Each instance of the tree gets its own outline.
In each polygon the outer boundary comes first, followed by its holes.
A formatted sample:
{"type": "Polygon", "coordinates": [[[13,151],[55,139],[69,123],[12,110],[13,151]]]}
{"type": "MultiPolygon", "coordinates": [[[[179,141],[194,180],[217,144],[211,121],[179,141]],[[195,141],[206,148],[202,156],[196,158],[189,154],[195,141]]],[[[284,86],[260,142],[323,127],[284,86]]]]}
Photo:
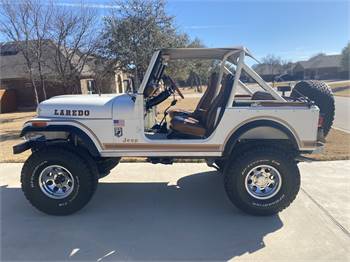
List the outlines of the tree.
{"type": "Polygon", "coordinates": [[[18,49],[25,59],[27,71],[34,90],[35,100],[37,104],[42,100],[47,98],[46,87],[47,78],[50,77],[50,82],[57,81],[63,84],[65,93],[78,93],[79,80],[88,59],[93,59],[93,55],[97,47],[98,31],[96,28],[96,14],[91,9],[85,8],[83,2],[80,9],[75,9],[60,7],[50,1],[36,0],[22,0],[15,4],[9,0],[0,0],[1,15],[0,20],[0,33],[18,49]],[[39,96],[42,92],[42,98],[39,96]]]}
{"type": "Polygon", "coordinates": [[[114,59],[119,69],[132,74],[134,78],[137,89],[146,70],[150,59],[154,51],[161,48],[184,46],[187,40],[187,36],[177,33],[174,25],[174,21],[173,17],[166,14],[165,7],[165,2],[162,0],[119,0],[115,3],[120,7],[111,11],[110,15],[105,18],[104,23],[104,31],[103,35],[104,45],[100,50],[103,56],[114,59]]]}
{"type": "Polygon", "coordinates": [[[96,14],[92,9],[84,8],[83,3],[79,10],[73,10],[69,8],[60,8],[56,10],[53,16],[51,35],[50,37],[56,45],[56,49],[52,63],[54,67],[53,69],[57,74],[58,81],[62,82],[65,93],[78,93],[79,80],[88,61],[93,60],[98,46],[98,31],[96,27],[96,14]]]}
{"type": "Polygon", "coordinates": [[[343,48],[342,52],[341,56],[342,55],[341,63],[344,70],[344,71],[348,71],[349,73],[350,69],[350,42],[343,48]]]}
{"type": "MultiPolygon", "coordinates": [[[[194,85],[197,92],[202,92],[202,85],[207,83],[209,75],[213,66],[213,60],[196,59],[186,60],[181,59],[179,60],[174,60],[169,63],[166,69],[166,73],[170,75],[177,80],[187,83],[192,89],[194,85]]],[[[205,47],[201,40],[197,38],[191,41],[187,37],[186,41],[183,41],[182,46],[189,48],[201,48],[205,47]]]]}
{"type": "Polygon", "coordinates": [[[281,72],[282,62],[281,58],[270,54],[263,58],[262,59],[262,63],[268,66],[270,76],[271,75],[275,75],[281,72]]]}
{"type": "Polygon", "coordinates": [[[43,51],[47,42],[47,38],[49,33],[51,14],[51,8],[43,8],[42,2],[34,0],[24,0],[14,5],[10,0],[1,0],[1,6],[0,31],[5,38],[12,43],[23,56],[26,63],[27,71],[34,90],[35,100],[37,104],[40,102],[39,92],[39,88],[36,81],[39,80],[43,97],[43,99],[46,99],[45,76],[43,69],[43,51]]]}
{"type": "MultiPolygon", "coordinates": [[[[207,60],[197,59],[193,61],[192,60],[189,66],[189,71],[190,79],[191,77],[196,85],[196,91],[198,92],[202,92],[202,85],[207,83],[211,67],[212,67],[212,60],[207,60]]],[[[193,48],[201,48],[205,47],[201,40],[197,38],[196,38],[186,47],[193,48]]]]}

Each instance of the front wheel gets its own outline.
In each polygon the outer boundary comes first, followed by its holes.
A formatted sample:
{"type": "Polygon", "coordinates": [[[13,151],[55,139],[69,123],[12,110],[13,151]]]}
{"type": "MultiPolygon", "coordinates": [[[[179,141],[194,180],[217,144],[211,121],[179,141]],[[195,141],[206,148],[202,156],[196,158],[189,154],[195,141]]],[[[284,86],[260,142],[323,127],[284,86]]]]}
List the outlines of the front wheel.
{"type": "Polygon", "coordinates": [[[232,203],[244,212],[255,215],[272,215],[277,213],[289,206],[296,197],[300,187],[300,174],[296,163],[293,158],[281,150],[273,148],[265,148],[256,148],[245,152],[235,159],[234,159],[225,167],[224,174],[224,183],[227,194],[232,203]]]}
{"type": "Polygon", "coordinates": [[[118,165],[121,159],[120,157],[118,158],[100,158],[100,159],[96,161],[96,163],[98,170],[99,174],[99,178],[101,178],[105,177],[109,174],[112,169],[118,165]]]}
{"type": "Polygon", "coordinates": [[[73,152],[57,147],[50,147],[34,152],[27,160],[22,168],[21,179],[22,189],[26,197],[32,205],[42,212],[52,215],[66,215],[74,213],[84,207],[89,201],[95,191],[98,181],[98,175],[97,168],[92,168],[92,163],[88,163],[81,157],[73,152]]]}

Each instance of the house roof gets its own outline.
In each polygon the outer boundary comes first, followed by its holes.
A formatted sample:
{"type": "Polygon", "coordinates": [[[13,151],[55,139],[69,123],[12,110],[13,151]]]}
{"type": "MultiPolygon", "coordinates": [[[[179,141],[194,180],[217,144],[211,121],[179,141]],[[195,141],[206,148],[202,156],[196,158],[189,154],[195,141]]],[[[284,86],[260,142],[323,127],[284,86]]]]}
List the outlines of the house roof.
{"type": "Polygon", "coordinates": [[[337,67],[341,67],[341,55],[320,55],[313,57],[306,61],[301,61],[296,63],[303,67],[305,69],[315,69],[324,68],[337,67]]]}
{"type": "Polygon", "coordinates": [[[18,51],[18,50],[17,46],[13,43],[0,43],[0,79],[23,78],[24,78],[28,75],[28,71],[26,66],[25,59],[22,53],[18,51]]]}
{"type": "MultiPolygon", "coordinates": [[[[0,44],[0,79],[17,79],[28,78],[28,71],[25,58],[23,54],[18,46],[21,43],[11,42],[4,42],[0,44]]],[[[45,45],[43,49],[43,55],[42,57],[44,62],[43,73],[48,76],[53,76],[57,75],[54,68],[55,62],[54,63],[56,48],[57,47],[51,40],[46,40],[45,45]]],[[[82,73],[82,78],[91,77],[93,74],[93,68],[91,68],[91,63],[86,63],[83,68],[82,73]]],[[[78,54],[74,54],[71,62],[77,66],[80,62],[78,54]]],[[[33,68],[34,74],[37,69],[34,64],[33,68]]],[[[62,50],[61,50],[62,54],[66,53],[62,50]]]]}

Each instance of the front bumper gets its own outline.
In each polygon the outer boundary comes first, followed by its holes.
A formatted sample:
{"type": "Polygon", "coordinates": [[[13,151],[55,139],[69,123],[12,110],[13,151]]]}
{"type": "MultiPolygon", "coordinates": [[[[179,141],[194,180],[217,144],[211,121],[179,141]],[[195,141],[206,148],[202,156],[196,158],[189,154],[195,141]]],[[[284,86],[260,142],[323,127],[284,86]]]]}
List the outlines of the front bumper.
{"type": "Polygon", "coordinates": [[[46,142],[45,136],[41,135],[39,136],[33,137],[29,140],[27,140],[21,143],[14,146],[13,147],[13,154],[19,154],[31,148],[36,148],[45,146],[45,140],[46,142]]]}

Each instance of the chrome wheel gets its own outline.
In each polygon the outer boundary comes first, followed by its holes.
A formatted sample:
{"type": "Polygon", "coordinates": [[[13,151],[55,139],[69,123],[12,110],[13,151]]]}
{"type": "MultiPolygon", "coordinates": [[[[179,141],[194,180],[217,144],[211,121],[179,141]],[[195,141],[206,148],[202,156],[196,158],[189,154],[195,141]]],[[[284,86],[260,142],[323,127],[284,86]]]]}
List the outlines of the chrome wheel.
{"type": "Polygon", "coordinates": [[[271,198],[276,195],[279,191],[281,187],[282,183],[282,179],[280,174],[277,169],[269,165],[261,165],[255,167],[248,172],[245,179],[245,187],[248,193],[253,197],[257,199],[261,199],[262,200],[271,198]]]}
{"type": "Polygon", "coordinates": [[[74,179],[71,173],[65,168],[61,166],[57,165],[48,166],[42,170],[39,176],[39,184],[40,188],[44,194],[51,198],[56,199],[61,199],[67,197],[73,191],[74,185],[74,179]]]}

